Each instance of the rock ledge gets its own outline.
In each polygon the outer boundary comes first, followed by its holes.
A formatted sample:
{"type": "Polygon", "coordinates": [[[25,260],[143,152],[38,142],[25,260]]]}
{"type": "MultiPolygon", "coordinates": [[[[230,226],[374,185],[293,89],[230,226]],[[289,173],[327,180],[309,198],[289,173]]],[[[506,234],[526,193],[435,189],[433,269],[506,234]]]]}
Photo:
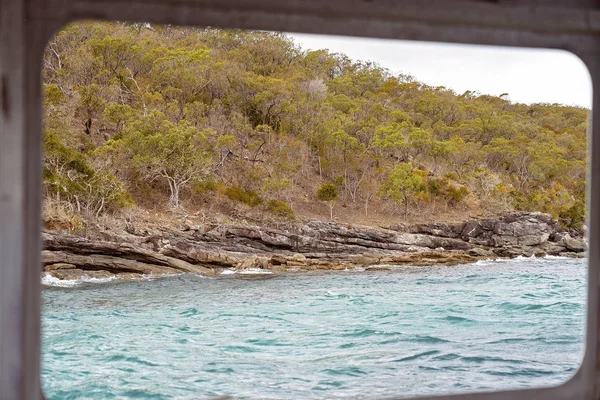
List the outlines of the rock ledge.
{"type": "Polygon", "coordinates": [[[500,257],[557,255],[575,257],[582,257],[587,248],[585,240],[564,232],[548,214],[520,212],[493,218],[468,221],[464,223],[441,223],[406,226],[394,225],[383,228],[366,227],[319,221],[293,225],[284,230],[257,226],[231,225],[183,227],[180,231],[169,231],[153,235],[142,235],[105,233],[105,240],[91,240],[59,232],[43,232],[45,248],[42,254],[45,273],[60,279],[80,279],[84,276],[136,278],[144,275],[192,273],[215,275],[226,269],[261,269],[280,272],[315,270],[339,270],[365,268],[369,271],[385,270],[384,265],[453,265],[500,257]]]}

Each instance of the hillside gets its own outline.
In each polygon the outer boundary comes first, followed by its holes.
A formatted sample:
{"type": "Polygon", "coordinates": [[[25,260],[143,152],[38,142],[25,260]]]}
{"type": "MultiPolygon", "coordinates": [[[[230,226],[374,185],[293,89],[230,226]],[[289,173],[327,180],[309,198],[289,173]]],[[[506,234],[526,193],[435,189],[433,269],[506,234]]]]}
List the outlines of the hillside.
{"type": "Polygon", "coordinates": [[[342,54],[302,50],[283,34],[227,30],[164,27],[139,24],[86,22],[68,25],[49,43],[44,58],[44,217],[48,227],[66,227],[75,231],[97,220],[138,218],[171,221],[175,215],[219,222],[238,221],[269,222],[333,218],[340,222],[376,225],[386,222],[457,220],[515,210],[548,212],[565,227],[577,229],[583,224],[584,210],[588,109],[552,104],[514,104],[505,98],[469,92],[458,94],[443,87],[429,87],[406,75],[395,75],[373,63],[352,61],[342,54]]]}

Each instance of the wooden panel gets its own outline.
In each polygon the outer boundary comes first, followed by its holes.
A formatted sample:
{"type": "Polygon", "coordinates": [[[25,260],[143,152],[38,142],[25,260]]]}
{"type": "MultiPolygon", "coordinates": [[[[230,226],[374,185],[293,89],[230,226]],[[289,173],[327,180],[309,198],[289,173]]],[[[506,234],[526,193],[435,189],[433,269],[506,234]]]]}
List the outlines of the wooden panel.
{"type": "Polygon", "coordinates": [[[31,399],[40,397],[39,380],[39,366],[40,284],[39,280],[40,182],[41,162],[40,153],[39,62],[32,64],[26,61],[34,58],[31,45],[27,46],[26,25],[24,21],[24,8],[23,2],[0,0],[0,211],[0,399],[31,399]]]}

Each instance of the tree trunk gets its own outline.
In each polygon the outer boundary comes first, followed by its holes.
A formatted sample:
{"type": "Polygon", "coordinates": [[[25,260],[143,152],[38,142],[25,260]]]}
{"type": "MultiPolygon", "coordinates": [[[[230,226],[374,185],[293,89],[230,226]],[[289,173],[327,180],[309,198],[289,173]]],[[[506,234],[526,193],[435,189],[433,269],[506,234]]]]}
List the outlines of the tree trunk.
{"type": "Polygon", "coordinates": [[[99,206],[99,207],[96,212],[96,219],[100,217],[99,216],[102,211],[104,207],[105,199],[104,197],[101,198],[101,202],[99,206]]]}
{"type": "Polygon", "coordinates": [[[179,196],[180,184],[175,181],[174,179],[170,178],[168,178],[169,187],[171,192],[169,204],[174,208],[179,208],[179,196]]]}
{"type": "Polygon", "coordinates": [[[173,205],[175,208],[179,208],[179,186],[178,184],[174,182],[173,185],[172,201],[173,205]]]}
{"type": "Polygon", "coordinates": [[[321,157],[319,154],[318,158],[319,172],[319,176],[321,180],[322,178],[322,168],[321,161],[321,157]]]}
{"type": "Polygon", "coordinates": [[[333,206],[334,206],[333,202],[331,202],[329,203],[330,213],[330,219],[333,220],[333,206]]]}

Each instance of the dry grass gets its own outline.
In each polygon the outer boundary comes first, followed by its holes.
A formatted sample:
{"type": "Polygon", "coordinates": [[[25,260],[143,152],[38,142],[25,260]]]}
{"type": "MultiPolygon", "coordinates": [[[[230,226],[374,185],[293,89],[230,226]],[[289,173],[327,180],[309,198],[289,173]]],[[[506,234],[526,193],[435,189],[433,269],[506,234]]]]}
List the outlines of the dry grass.
{"type": "MultiPolygon", "coordinates": [[[[99,216],[77,214],[69,203],[56,201],[50,197],[43,200],[43,220],[45,229],[68,231],[86,237],[96,237],[108,232],[125,232],[138,235],[147,233],[178,229],[183,225],[205,225],[239,224],[262,225],[284,229],[292,223],[301,223],[313,220],[329,220],[329,210],[326,204],[311,200],[311,196],[307,194],[299,196],[290,203],[297,218],[293,221],[271,215],[263,206],[253,207],[222,197],[212,196],[201,201],[192,201],[184,202],[184,207],[177,210],[170,209],[163,204],[156,204],[130,207],[114,213],[106,213],[99,216]]],[[[456,222],[491,215],[483,210],[480,203],[471,199],[458,207],[451,207],[441,204],[423,206],[419,209],[413,209],[405,219],[401,211],[396,210],[388,203],[375,199],[369,206],[368,214],[365,214],[364,202],[338,201],[334,208],[334,221],[339,223],[378,227],[387,227],[394,224],[406,224],[440,222],[456,222]]]]}

